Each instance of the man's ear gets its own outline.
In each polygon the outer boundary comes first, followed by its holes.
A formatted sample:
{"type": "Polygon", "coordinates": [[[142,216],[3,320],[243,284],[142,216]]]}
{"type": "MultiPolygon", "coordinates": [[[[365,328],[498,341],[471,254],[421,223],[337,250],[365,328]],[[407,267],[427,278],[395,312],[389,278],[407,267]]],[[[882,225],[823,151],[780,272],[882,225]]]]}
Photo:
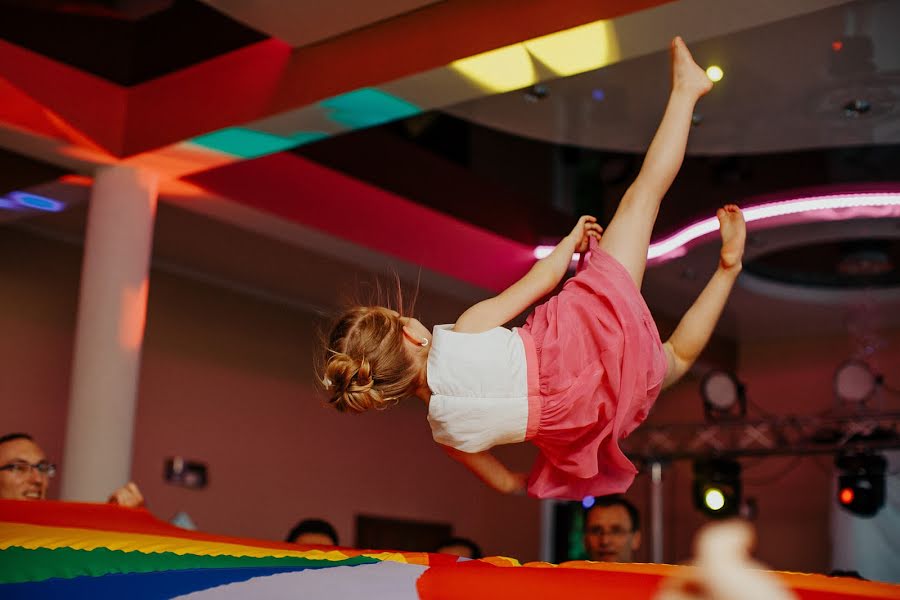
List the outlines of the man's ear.
{"type": "Polygon", "coordinates": [[[639,549],[641,541],[641,532],[635,532],[632,537],[631,546],[632,550],[635,551],[639,549]]]}

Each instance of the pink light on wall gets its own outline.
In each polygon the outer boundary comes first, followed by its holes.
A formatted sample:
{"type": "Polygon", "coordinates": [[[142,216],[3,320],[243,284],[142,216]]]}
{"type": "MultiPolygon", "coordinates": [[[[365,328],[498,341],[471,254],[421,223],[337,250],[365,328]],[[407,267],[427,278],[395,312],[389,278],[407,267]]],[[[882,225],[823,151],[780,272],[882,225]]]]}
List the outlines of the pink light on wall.
{"type": "MultiPolygon", "coordinates": [[[[756,222],[752,228],[758,230],[772,227],[809,222],[869,218],[883,218],[900,217],[900,191],[863,192],[823,194],[766,203],[742,209],[748,224],[756,222]]],[[[657,264],[683,256],[690,248],[706,236],[718,231],[718,219],[714,216],[690,225],[665,238],[650,244],[647,261],[657,264]]],[[[552,250],[554,246],[537,246],[533,252],[536,259],[545,258],[552,250]]]]}

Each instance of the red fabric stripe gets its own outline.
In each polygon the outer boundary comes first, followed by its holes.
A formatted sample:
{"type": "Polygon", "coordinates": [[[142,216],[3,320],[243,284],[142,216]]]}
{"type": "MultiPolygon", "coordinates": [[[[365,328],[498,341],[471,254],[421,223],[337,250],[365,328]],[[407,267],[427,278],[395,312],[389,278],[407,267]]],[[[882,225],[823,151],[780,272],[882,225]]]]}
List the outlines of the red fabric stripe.
{"type": "MultiPolygon", "coordinates": [[[[0,521],[51,527],[65,527],[164,536],[190,540],[244,545],[254,547],[288,550],[332,549],[328,546],[292,544],[292,543],[233,537],[185,530],[158,519],[145,509],[132,509],[109,504],[101,504],[46,501],[0,500],[0,521]]],[[[409,557],[422,559],[416,562],[428,564],[445,562],[436,556],[423,553],[403,553],[409,557]]],[[[339,548],[346,556],[354,556],[374,551],[339,548]]]]}
{"type": "MultiPolygon", "coordinates": [[[[418,595],[424,600],[455,600],[461,598],[468,600],[496,600],[506,598],[522,600],[553,598],[625,598],[636,600],[653,599],[665,575],[685,568],[666,565],[598,565],[596,569],[588,565],[581,568],[525,566],[518,568],[502,568],[475,560],[450,567],[434,566],[424,572],[417,582],[418,595]],[[633,572],[614,571],[618,566],[633,572]]],[[[789,585],[800,600],[867,600],[897,598],[897,586],[879,583],[791,573],[775,573],[785,584],[789,585]]]]}

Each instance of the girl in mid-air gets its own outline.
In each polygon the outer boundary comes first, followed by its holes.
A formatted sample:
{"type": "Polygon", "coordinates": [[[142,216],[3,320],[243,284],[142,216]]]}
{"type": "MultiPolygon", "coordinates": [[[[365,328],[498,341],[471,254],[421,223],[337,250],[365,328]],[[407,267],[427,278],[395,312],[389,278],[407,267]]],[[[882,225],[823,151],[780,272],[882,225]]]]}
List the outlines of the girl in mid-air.
{"type": "Polygon", "coordinates": [[[682,164],[695,102],[713,86],[679,37],[672,41],[672,90],[665,113],[637,178],[625,194],[605,232],[592,216],[583,216],[549,256],[537,262],[523,278],[497,296],[473,305],[451,325],[439,325],[431,332],[416,319],[383,307],[359,306],[341,315],[328,338],[321,380],[337,410],[355,412],[384,408],[412,395],[425,402],[434,440],[494,489],[511,494],[526,489],[533,496],[575,499],[621,492],[629,487],[637,470],[619,449],[618,441],[643,421],[661,389],[681,378],[707,344],[740,270],[746,227],[740,210],[732,204],[718,210],[722,243],[718,269],[666,343],[662,342],[640,291],[652,231],[661,200],[682,164]],[[541,452],[529,476],[511,472],[488,451],[494,445],[531,441],[541,452]],[[535,309],[523,327],[509,330],[502,326],[555,288],[567,271],[574,252],[591,251],[583,270],[567,281],[560,292],[535,309]]]}

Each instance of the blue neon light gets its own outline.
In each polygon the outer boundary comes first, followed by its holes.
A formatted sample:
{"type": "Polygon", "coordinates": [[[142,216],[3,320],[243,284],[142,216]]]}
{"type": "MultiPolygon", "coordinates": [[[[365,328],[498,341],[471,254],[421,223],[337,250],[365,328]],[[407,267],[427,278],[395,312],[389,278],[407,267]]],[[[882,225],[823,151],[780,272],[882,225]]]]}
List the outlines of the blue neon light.
{"type": "Polygon", "coordinates": [[[22,192],[13,192],[8,195],[10,199],[20,206],[46,212],[59,212],[65,209],[65,203],[38,195],[22,192]]]}

